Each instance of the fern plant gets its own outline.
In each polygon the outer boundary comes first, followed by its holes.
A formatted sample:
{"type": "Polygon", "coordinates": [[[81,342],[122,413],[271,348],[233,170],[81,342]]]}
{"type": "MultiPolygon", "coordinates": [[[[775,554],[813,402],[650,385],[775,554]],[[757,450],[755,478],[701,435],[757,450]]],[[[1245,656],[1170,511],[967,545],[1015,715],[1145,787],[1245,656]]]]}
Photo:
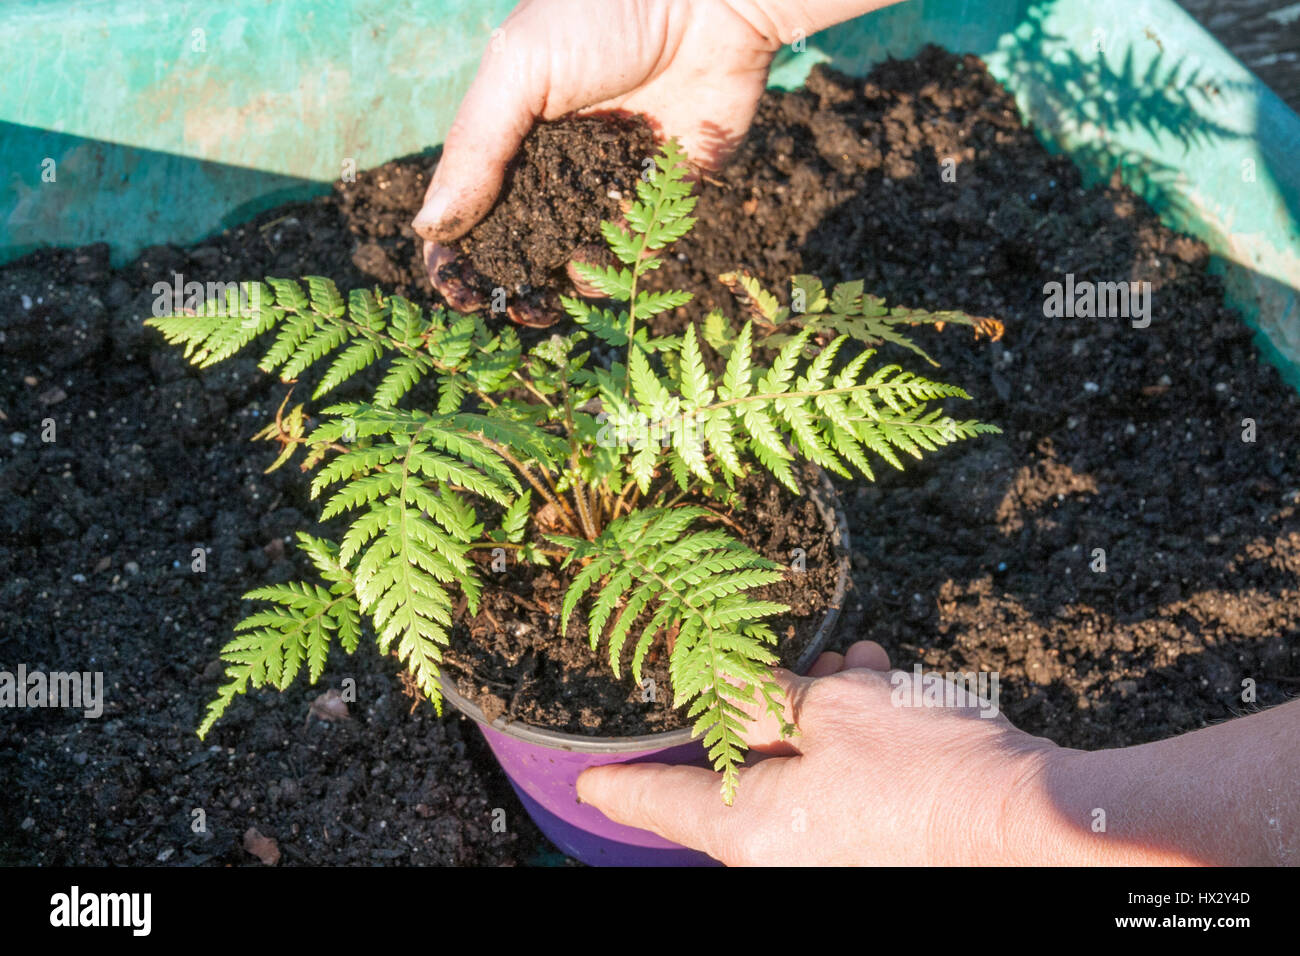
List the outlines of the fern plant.
{"type": "Polygon", "coordinates": [[[313,364],[328,362],[311,397],[318,400],[375,363],[386,363],[370,400],[331,404],[311,429],[300,403],[258,435],[282,444],[274,469],[302,449],[324,519],[339,517],[345,526],[338,542],[297,535],[320,581],[273,585],[247,592],[264,607],[243,620],[222,652],[227,678],[198,728],[204,737],[236,695],[267,684],[284,690],[306,666],[309,681],[318,679],[334,641],[352,653],[367,620],[383,652],[394,651],[441,714],[440,665],[461,605],[476,614],[482,586],[471,553],[475,548],[512,548],[523,562],[558,563],[572,575],[560,614],[565,633],[582,617],[593,651],[604,645],[616,676],[629,641],[634,682],[655,642],[667,643],[675,706],[685,708],[722,778],[723,799],[732,801],[744,752],[743,731],[755,708],[782,715],[771,619],[788,608],[760,597],[784,572],[718,524],[710,500],[725,499],[739,479],[758,467],[798,494],[797,462],[811,462],[838,475],[873,477],[872,455],[899,469],[903,460],[997,428],[947,415],[934,401],[968,397],[964,391],[886,364],[872,366],[873,346],[886,342],[916,349],[902,327],[921,322],[960,322],[994,334],[994,326],[960,314],[888,309],[852,282],[827,290],[812,276],[796,276],[787,308],[748,275],[727,276],[751,314],[739,329],[717,312],[678,335],[652,336],[647,320],[690,302],[690,293],[645,288],[665,248],[692,228],[694,203],[681,150],[670,141],[622,221],[601,224],[616,265],[576,267],[605,300],[562,299],[575,327],[525,350],[512,327],[493,329],[480,316],[420,308],[405,299],[360,289],[344,296],[324,277],[246,284],[246,311],[202,310],[149,322],[203,368],[274,332],[260,367],[292,383],[313,364]],[[433,408],[401,407],[422,380],[437,387],[433,408]],[[596,361],[594,342],[615,350],[621,360],[596,361]]]}

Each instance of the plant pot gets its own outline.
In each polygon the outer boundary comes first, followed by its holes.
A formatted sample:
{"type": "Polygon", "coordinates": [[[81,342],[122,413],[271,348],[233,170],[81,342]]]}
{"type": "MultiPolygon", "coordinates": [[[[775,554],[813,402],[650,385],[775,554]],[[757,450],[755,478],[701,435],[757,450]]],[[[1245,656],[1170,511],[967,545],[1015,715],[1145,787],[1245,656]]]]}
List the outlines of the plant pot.
{"type": "MultiPolygon", "coordinates": [[[[558,732],[502,718],[489,722],[480,708],[460,694],[452,682],[443,677],[441,684],[446,700],[476,722],[534,823],[562,852],[589,865],[620,866],[661,866],[716,865],[716,861],[702,853],[677,845],[648,831],[614,823],[594,807],[577,802],[576,779],[587,768],[604,764],[646,762],[709,766],[704,748],[688,728],[641,736],[593,737],[558,732]]],[[[839,571],[834,594],[820,626],[792,669],[799,673],[806,671],[833,635],[848,585],[850,569],[848,525],[834,488],[822,473],[809,493],[822,515],[831,538],[839,571]]]]}

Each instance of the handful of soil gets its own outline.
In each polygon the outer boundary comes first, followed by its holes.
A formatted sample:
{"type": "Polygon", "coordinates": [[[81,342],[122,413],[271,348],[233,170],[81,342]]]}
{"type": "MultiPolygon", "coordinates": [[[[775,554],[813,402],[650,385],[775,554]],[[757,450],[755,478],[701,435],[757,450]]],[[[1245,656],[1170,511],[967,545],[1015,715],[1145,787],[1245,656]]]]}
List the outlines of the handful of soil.
{"type": "Polygon", "coordinates": [[[558,294],[572,291],[564,267],[580,252],[583,261],[606,263],[612,261],[600,233],[600,221],[621,217],[625,204],[634,198],[636,180],[657,150],[654,135],[642,117],[619,114],[576,116],[537,125],[529,134],[507,172],[501,195],[490,213],[451,248],[459,255],[454,265],[443,267],[484,302],[492,302],[495,290],[503,289],[510,304],[523,306],[512,317],[541,311],[559,316],[558,294]]]}

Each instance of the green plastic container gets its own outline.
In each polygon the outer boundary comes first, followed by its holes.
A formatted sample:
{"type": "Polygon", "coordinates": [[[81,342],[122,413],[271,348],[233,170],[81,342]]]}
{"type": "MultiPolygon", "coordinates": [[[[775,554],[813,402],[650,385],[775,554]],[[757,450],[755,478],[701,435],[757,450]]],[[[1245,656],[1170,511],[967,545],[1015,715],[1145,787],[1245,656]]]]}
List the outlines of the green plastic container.
{"type": "MultiPolygon", "coordinates": [[[[0,263],[41,246],[108,241],[117,264],[151,243],[190,243],[284,201],[320,193],[348,169],[365,168],[441,141],[493,29],[513,6],[513,0],[8,0],[0,12],[0,263]]],[[[857,74],[889,56],[907,57],[928,42],[981,56],[1017,99],[1046,143],[1071,155],[1087,173],[1103,175],[1116,165],[1172,226],[1206,240],[1236,304],[1259,334],[1260,347],[1300,387],[1300,119],[1171,0],[913,0],[806,39],[802,50],[785,49],[772,72],[773,86],[797,87],[817,61],[857,74]]]]}

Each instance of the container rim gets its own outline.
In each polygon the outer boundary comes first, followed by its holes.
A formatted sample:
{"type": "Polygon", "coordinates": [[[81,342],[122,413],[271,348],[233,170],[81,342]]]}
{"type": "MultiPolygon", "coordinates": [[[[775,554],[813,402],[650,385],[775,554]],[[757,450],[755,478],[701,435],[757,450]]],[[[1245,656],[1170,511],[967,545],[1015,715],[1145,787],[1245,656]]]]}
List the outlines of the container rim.
{"type": "MultiPolygon", "coordinates": [[[[598,754],[614,754],[663,749],[684,745],[695,739],[690,727],[644,735],[628,736],[586,736],[547,729],[519,721],[507,721],[502,716],[491,722],[479,707],[459,693],[454,684],[440,673],[439,683],[442,694],[456,709],[485,728],[525,742],[559,750],[598,754]]],[[[818,629],[792,669],[801,675],[808,669],[834,633],[848,589],[851,567],[848,524],[837,493],[825,472],[818,467],[816,482],[808,486],[808,495],[819,509],[831,538],[839,571],[831,602],[818,629]]]]}

